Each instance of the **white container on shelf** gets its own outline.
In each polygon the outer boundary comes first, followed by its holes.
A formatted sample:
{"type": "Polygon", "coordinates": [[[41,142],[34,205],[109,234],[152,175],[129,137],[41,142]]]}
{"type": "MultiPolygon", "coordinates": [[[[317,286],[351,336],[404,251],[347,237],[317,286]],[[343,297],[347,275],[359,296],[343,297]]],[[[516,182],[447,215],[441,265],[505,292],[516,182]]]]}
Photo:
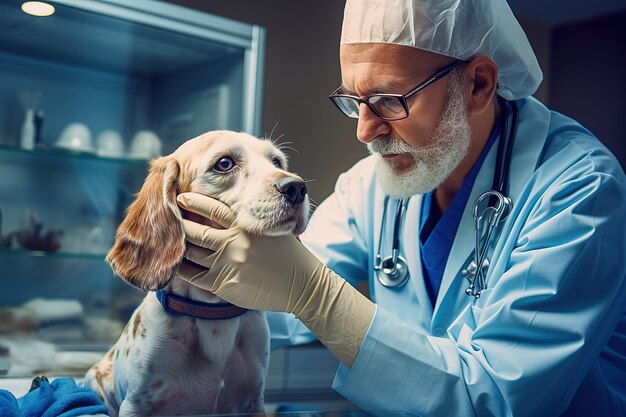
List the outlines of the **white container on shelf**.
{"type": "Polygon", "coordinates": [[[99,134],[96,140],[97,151],[97,155],[102,157],[119,158],[124,157],[124,146],[123,141],[121,136],[118,132],[111,130],[105,130],[99,134]]]}
{"type": "Polygon", "coordinates": [[[35,141],[35,134],[34,113],[34,109],[31,108],[26,110],[26,114],[21,128],[20,135],[20,147],[24,149],[30,150],[34,149],[35,141]]]}
{"type": "Polygon", "coordinates": [[[94,151],[92,143],[92,135],[90,129],[83,123],[74,122],[66,126],[60,135],[59,138],[55,144],[56,147],[81,152],[92,152],[94,151]]]}
{"type": "Polygon", "coordinates": [[[161,156],[162,145],[160,140],[154,132],[147,130],[139,130],[134,136],[131,144],[131,148],[129,153],[129,157],[135,159],[149,159],[161,156]]]}

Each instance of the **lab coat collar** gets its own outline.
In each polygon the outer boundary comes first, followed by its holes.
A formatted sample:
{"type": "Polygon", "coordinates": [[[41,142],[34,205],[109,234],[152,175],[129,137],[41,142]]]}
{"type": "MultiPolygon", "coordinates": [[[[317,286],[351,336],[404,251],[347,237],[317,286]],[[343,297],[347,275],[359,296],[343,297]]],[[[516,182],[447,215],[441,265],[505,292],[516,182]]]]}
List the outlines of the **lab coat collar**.
{"type": "MultiPolygon", "coordinates": [[[[419,225],[421,220],[418,214],[406,219],[401,242],[411,242],[411,244],[402,248],[407,258],[416,260],[408,265],[410,276],[415,277],[408,280],[413,287],[419,304],[424,312],[428,311],[428,316],[432,318],[432,304],[429,296],[426,290],[423,273],[421,255],[419,245],[419,225]]],[[[420,213],[423,200],[423,195],[419,194],[410,198],[407,213],[420,213]]],[[[419,323],[428,329],[428,323],[419,323]]],[[[426,315],[423,321],[427,321],[426,315]]]]}
{"type": "MultiPolygon", "coordinates": [[[[474,201],[485,191],[491,189],[497,154],[497,146],[493,146],[485,159],[476,179],[463,213],[444,273],[433,314],[432,322],[435,327],[441,324],[448,324],[444,317],[438,318],[440,314],[458,311],[474,300],[456,287],[460,285],[451,285],[457,280],[462,280],[461,286],[463,290],[467,287],[467,280],[460,275],[460,270],[465,267],[475,243],[474,222],[472,213],[474,201]]],[[[550,117],[548,109],[533,98],[518,101],[519,113],[519,121],[511,160],[509,194],[514,206],[523,187],[534,171],[545,142],[548,130],[550,117]]],[[[513,220],[511,215],[507,221],[513,220]]]]}
{"type": "MultiPolygon", "coordinates": [[[[377,271],[372,271],[371,276],[370,290],[373,301],[385,305],[402,306],[406,309],[415,309],[404,313],[410,315],[415,326],[428,332],[432,317],[432,305],[429,299],[423,280],[421,261],[418,239],[420,217],[419,216],[423,195],[414,195],[409,200],[405,217],[401,231],[400,252],[408,259],[409,281],[403,286],[390,288],[384,287],[380,284],[377,271]]],[[[377,191],[380,197],[374,223],[373,232],[374,252],[384,257],[389,255],[395,215],[396,201],[391,201],[387,204],[386,221],[383,221],[384,205],[384,192],[377,183],[377,191]],[[381,233],[385,233],[382,241],[383,249],[379,248],[380,238],[381,233]]],[[[397,310],[395,314],[400,314],[397,310]]]]}

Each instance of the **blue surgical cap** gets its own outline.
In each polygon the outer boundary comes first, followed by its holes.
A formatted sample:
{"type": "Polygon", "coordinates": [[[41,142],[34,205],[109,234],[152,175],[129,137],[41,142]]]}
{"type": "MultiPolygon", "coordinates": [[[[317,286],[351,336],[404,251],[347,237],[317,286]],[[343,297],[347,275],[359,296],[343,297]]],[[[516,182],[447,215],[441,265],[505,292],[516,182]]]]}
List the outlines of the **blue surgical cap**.
{"type": "Polygon", "coordinates": [[[496,62],[499,69],[498,94],[509,101],[532,95],[541,83],[543,76],[537,60],[525,34],[505,0],[347,0],[345,8],[341,39],[341,44],[366,43],[388,43],[408,46],[464,60],[468,60],[478,56],[488,56],[496,62]]]}

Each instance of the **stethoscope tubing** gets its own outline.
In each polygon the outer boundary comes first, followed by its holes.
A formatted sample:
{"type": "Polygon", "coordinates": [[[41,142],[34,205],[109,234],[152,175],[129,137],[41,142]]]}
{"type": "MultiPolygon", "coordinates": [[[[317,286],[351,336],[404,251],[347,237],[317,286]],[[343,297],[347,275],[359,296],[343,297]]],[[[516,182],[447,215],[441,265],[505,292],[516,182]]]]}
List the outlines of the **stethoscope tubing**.
{"type": "Polygon", "coordinates": [[[512,201],[508,195],[510,164],[517,126],[519,121],[519,111],[515,102],[510,102],[512,117],[511,132],[507,131],[509,114],[507,101],[500,99],[502,110],[500,138],[498,145],[498,151],[492,189],[481,194],[474,204],[473,215],[475,222],[475,248],[472,262],[461,273],[470,281],[465,293],[478,299],[487,287],[486,273],[490,263],[487,256],[488,249],[493,239],[498,233],[499,224],[507,218],[512,209],[512,201]],[[478,213],[482,200],[487,200],[488,204],[481,214],[478,213]],[[487,230],[484,237],[481,230],[483,222],[487,225],[487,230]]]}

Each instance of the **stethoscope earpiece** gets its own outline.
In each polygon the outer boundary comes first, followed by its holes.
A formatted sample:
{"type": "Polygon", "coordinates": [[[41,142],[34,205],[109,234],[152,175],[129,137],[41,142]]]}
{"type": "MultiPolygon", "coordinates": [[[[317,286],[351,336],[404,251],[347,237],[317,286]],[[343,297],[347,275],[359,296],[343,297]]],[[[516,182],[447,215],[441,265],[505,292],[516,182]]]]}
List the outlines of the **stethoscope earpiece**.
{"type": "Polygon", "coordinates": [[[481,194],[473,205],[473,216],[475,224],[475,246],[473,258],[468,266],[461,271],[461,275],[468,279],[470,285],[466,288],[465,293],[478,299],[487,287],[487,271],[489,267],[489,261],[487,254],[491,242],[498,232],[496,231],[500,224],[508,217],[512,210],[512,201],[506,194],[509,179],[510,161],[518,120],[518,110],[515,102],[511,102],[513,121],[510,133],[507,140],[507,130],[508,112],[502,112],[500,137],[497,161],[492,189],[481,194]],[[483,211],[479,213],[480,207],[485,207],[483,211]],[[483,265],[479,269],[477,265],[483,265]]]}

